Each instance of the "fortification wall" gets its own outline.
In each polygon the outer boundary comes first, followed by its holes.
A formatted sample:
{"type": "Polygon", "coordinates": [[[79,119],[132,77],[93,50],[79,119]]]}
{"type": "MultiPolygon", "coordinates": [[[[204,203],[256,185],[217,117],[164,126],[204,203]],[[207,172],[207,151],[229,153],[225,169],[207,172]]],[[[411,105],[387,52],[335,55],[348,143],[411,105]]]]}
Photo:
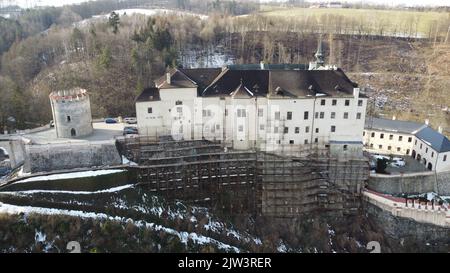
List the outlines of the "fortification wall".
{"type": "Polygon", "coordinates": [[[426,241],[438,241],[442,244],[450,244],[450,216],[449,211],[441,208],[427,206],[416,204],[413,207],[410,202],[407,208],[405,204],[398,203],[364,191],[365,210],[370,216],[374,218],[388,235],[396,239],[413,238],[426,241]]]}
{"type": "Polygon", "coordinates": [[[121,165],[121,157],[118,152],[114,141],[103,141],[101,142],[65,143],[61,144],[33,145],[26,145],[26,149],[27,157],[24,166],[24,171],[33,173],[38,172],[45,172],[57,170],[106,166],[121,165]]]}
{"type": "Polygon", "coordinates": [[[368,188],[378,192],[390,194],[399,194],[403,193],[410,194],[417,194],[429,192],[435,192],[444,196],[450,195],[450,172],[443,172],[439,173],[431,172],[423,172],[419,173],[415,173],[399,175],[394,175],[372,174],[370,176],[368,184],[368,188]]]}
{"type": "Polygon", "coordinates": [[[24,163],[25,159],[25,148],[23,142],[20,138],[16,138],[18,139],[10,139],[0,140],[0,147],[4,148],[8,154],[11,168],[14,168],[24,163]]]}

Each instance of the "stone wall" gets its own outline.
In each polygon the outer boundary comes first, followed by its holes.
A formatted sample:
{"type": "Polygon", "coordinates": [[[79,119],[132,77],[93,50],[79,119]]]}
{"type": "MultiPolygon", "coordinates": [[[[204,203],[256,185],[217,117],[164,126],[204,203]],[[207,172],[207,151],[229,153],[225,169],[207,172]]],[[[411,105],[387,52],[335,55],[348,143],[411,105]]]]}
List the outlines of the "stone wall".
{"type": "Polygon", "coordinates": [[[368,188],[378,192],[390,194],[399,194],[403,193],[412,194],[417,194],[429,192],[435,192],[441,195],[446,196],[450,195],[450,172],[443,172],[439,173],[431,172],[423,172],[419,173],[415,173],[399,175],[393,175],[371,174],[368,183],[368,188]]]}
{"type": "Polygon", "coordinates": [[[383,209],[375,205],[365,201],[365,210],[369,215],[372,218],[381,226],[386,234],[391,237],[401,241],[405,239],[410,239],[430,242],[436,242],[443,245],[450,244],[450,229],[432,224],[418,222],[408,218],[394,216],[391,212],[383,209]]]}
{"type": "Polygon", "coordinates": [[[27,157],[24,166],[24,171],[33,173],[38,172],[46,172],[58,170],[81,168],[86,168],[104,166],[112,166],[121,164],[121,157],[118,152],[114,141],[103,141],[101,142],[65,143],[61,144],[35,145],[26,145],[26,149],[27,157]]]}
{"type": "Polygon", "coordinates": [[[25,148],[22,139],[20,138],[14,139],[16,138],[12,138],[10,139],[6,139],[0,140],[0,147],[4,148],[8,154],[10,160],[10,164],[11,168],[15,168],[20,165],[24,163],[25,157],[25,148]]]}

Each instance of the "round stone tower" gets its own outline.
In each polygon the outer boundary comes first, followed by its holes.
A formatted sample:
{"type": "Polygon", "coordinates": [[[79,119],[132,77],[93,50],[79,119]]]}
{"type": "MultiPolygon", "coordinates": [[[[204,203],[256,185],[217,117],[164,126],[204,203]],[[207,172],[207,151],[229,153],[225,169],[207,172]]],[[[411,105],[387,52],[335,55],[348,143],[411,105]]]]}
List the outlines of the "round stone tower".
{"type": "Polygon", "coordinates": [[[90,134],[93,132],[90,102],[89,97],[85,89],[75,88],[70,90],[54,91],[49,95],[51,104],[54,123],[56,134],[58,138],[73,138],[85,136],[90,134]]]}

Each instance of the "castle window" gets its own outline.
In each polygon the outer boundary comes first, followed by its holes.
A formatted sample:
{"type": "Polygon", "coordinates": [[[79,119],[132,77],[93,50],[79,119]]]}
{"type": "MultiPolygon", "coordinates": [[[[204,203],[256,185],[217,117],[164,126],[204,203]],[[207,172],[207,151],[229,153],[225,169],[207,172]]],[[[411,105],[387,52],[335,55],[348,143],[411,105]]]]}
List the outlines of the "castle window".
{"type": "Polygon", "coordinates": [[[264,124],[260,124],[260,130],[264,130],[265,128],[264,124]]]}
{"type": "Polygon", "coordinates": [[[318,138],[315,138],[314,141],[316,143],[318,143],[318,138]]]}
{"type": "Polygon", "coordinates": [[[409,137],[408,140],[409,143],[412,142],[412,137],[409,137]]]}
{"type": "Polygon", "coordinates": [[[361,119],[362,114],[359,112],[358,112],[356,116],[356,119],[361,119]]]}
{"type": "Polygon", "coordinates": [[[331,119],[335,119],[336,113],[335,112],[331,112],[331,119]]]}
{"type": "Polygon", "coordinates": [[[371,137],[375,137],[375,133],[373,131],[371,134],[371,137]]]}
{"type": "Polygon", "coordinates": [[[425,153],[428,153],[428,148],[426,148],[425,153]]]}
{"type": "Polygon", "coordinates": [[[348,112],[344,112],[344,119],[348,119],[348,112]]]}
{"type": "Polygon", "coordinates": [[[289,143],[290,144],[294,144],[294,140],[290,140],[289,143]]]}
{"type": "Polygon", "coordinates": [[[243,125],[239,125],[238,130],[239,132],[243,132],[243,125]]]}
{"type": "Polygon", "coordinates": [[[380,135],[380,139],[384,139],[384,134],[382,132],[380,135]]]}
{"type": "Polygon", "coordinates": [[[175,105],[182,105],[182,101],[177,101],[176,100],[175,105]]]}
{"type": "Polygon", "coordinates": [[[434,152],[432,152],[431,155],[432,159],[434,156],[434,152]]]}
{"type": "Polygon", "coordinates": [[[335,106],[337,105],[337,100],[335,99],[332,100],[332,105],[335,106]]]}
{"type": "Polygon", "coordinates": [[[372,147],[374,146],[372,142],[370,145],[370,148],[374,148],[372,147]]]}
{"type": "Polygon", "coordinates": [[[345,106],[349,106],[350,104],[350,100],[345,100],[345,106]]]}
{"type": "Polygon", "coordinates": [[[275,120],[280,120],[280,112],[278,111],[276,111],[274,116],[275,120]]]}
{"type": "Polygon", "coordinates": [[[152,107],[148,107],[148,108],[147,110],[150,115],[152,112],[152,107]]]}
{"type": "Polygon", "coordinates": [[[346,151],[348,150],[348,145],[343,145],[343,150],[346,151]]]}
{"type": "Polygon", "coordinates": [[[304,144],[308,144],[308,139],[305,139],[304,142],[304,144]]]}
{"type": "Polygon", "coordinates": [[[334,126],[331,126],[331,132],[336,132],[336,126],[332,125],[334,126]]]}
{"type": "Polygon", "coordinates": [[[389,135],[389,140],[393,140],[393,135],[391,135],[393,134],[389,135]]]}
{"type": "Polygon", "coordinates": [[[391,150],[393,148],[390,146],[388,146],[388,150],[391,150]]]}
{"type": "Polygon", "coordinates": [[[288,127],[284,127],[284,134],[287,134],[289,132],[289,128],[288,127]]]}
{"type": "Polygon", "coordinates": [[[307,111],[305,111],[304,114],[304,120],[308,120],[309,116],[309,112],[307,111]]]}
{"type": "Polygon", "coordinates": [[[320,112],[320,119],[324,119],[324,112],[320,112]]]}
{"type": "Polygon", "coordinates": [[[280,129],[278,127],[274,127],[274,133],[278,133],[278,129],[280,129]]]}
{"type": "Polygon", "coordinates": [[[421,142],[420,147],[421,150],[423,146],[421,142]]]}
{"type": "Polygon", "coordinates": [[[295,127],[295,134],[299,134],[300,130],[300,128],[299,127],[295,127]]]}
{"type": "Polygon", "coordinates": [[[258,108],[258,117],[263,117],[263,108],[258,108]]]}
{"type": "Polygon", "coordinates": [[[324,106],[326,102],[325,99],[322,99],[321,101],[321,105],[324,106]]]}
{"type": "Polygon", "coordinates": [[[245,109],[237,109],[237,117],[246,117],[246,113],[245,109]]]}
{"type": "Polygon", "coordinates": [[[398,141],[402,141],[402,136],[399,136],[398,141]]]}
{"type": "Polygon", "coordinates": [[[401,150],[401,148],[399,147],[397,147],[397,152],[400,152],[401,150]]]}
{"type": "Polygon", "coordinates": [[[309,126],[306,126],[305,128],[305,132],[308,133],[309,133],[309,126]]]}
{"type": "Polygon", "coordinates": [[[444,163],[447,159],[447,155],[444,155],[443,159],[444,163]]]}
{"type": "Polygon", "coordinates": [[[71,122],[71,117],[69,116],[67,116],[67,122],[71,122]]]}
{"type": "Polygon", "coordinates": [[[358,100],[358,106],[363,106],[363,101],[362,100],[358,100]]]}
{"type": "Polygon", "coordinates": [[[379,149],[382,149],[383,146],[381,145],[379,145],[379,149]]]}
{"type": "Polygon", "coordinates": [[[292,120],[292,112],[288,111],[290,112],[287,112],[287,120],[292,120]]]}
{"type": "Polygon", "coordinates": [[[319,133],[319,128],[316,128],[315,131],[317,133],[319,133]]]}

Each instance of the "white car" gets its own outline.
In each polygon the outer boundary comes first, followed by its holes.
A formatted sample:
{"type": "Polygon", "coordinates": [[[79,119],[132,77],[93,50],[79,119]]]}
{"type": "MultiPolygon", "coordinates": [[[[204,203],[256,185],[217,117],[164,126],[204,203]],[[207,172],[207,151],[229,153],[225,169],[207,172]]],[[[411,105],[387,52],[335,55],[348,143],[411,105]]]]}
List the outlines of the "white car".
{"type": "Polygon", "coordinates": [[[127,117],[123,119],[124,122],[128,124],[137,124],[137,118],[133,117],[127,117]]]}

